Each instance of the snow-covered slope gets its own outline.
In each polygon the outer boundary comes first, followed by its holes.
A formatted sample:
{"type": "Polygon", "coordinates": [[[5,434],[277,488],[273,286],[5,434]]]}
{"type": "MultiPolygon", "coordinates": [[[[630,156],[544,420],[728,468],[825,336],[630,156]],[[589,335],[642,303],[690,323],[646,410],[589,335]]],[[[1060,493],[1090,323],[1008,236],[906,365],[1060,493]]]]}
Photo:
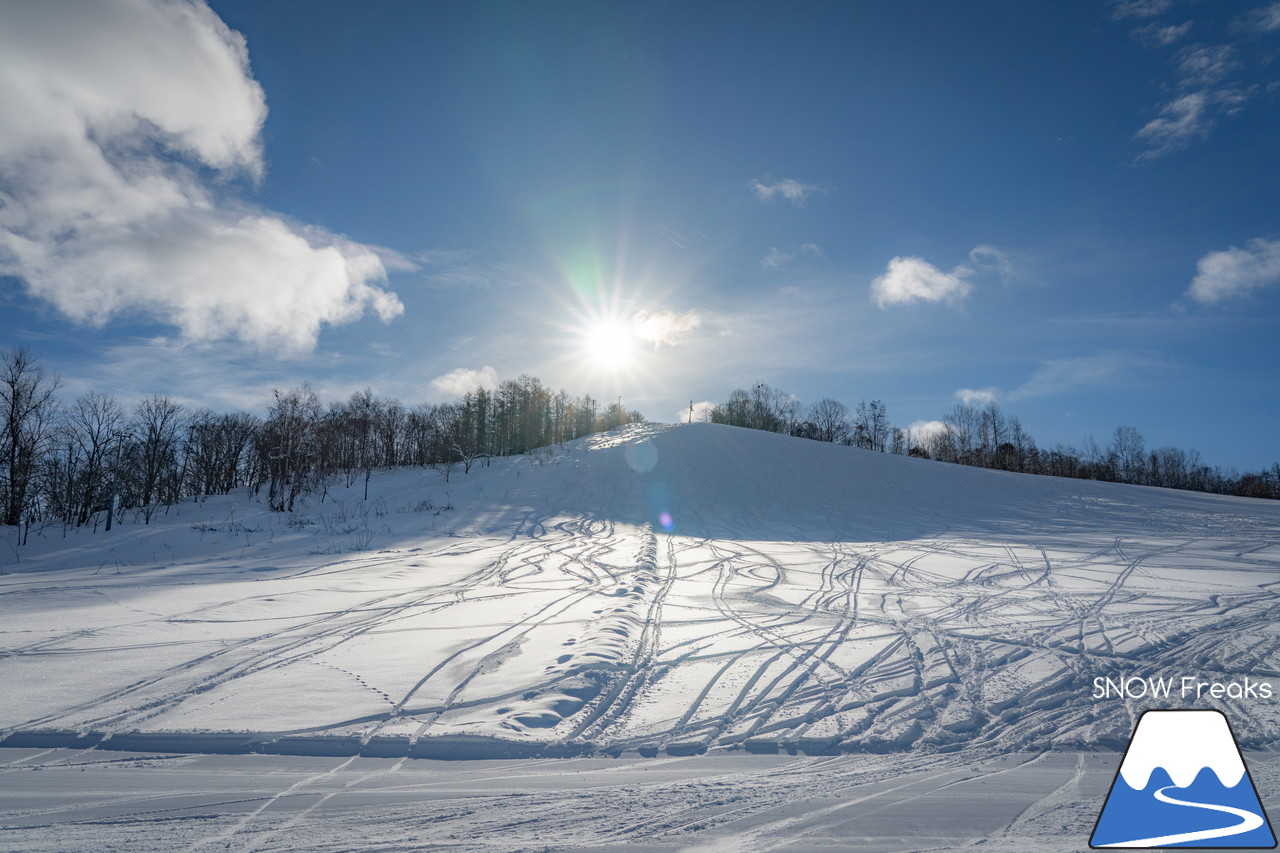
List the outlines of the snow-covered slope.
{"type": "MultiPolygon", "coordinates": [[[[682,754],[712,748],[840,750],[1122,748],[1142,708],[1196,704],[1093,698],[1094,678],[1194,676],[1204,681],[1274,680],[1280,696],[1280,505],[1269,502],[983,471],[720,426],[638,426],[452,475],[415,470],[375,475],[368,500],[340,483],[294,516],[271,514],[246,494],[181,505],[147,525],[127,523],[108,533],[47,531],[24,547],[0,550],[0,732],[13,744],[111,736],[107,744],[368,754],[567,754],[635,749],[682,754]]],[[[1197,707],[1225,707],[1246,747],[1280,743],[1276,703],[1206,696],[1197,707]]]]}

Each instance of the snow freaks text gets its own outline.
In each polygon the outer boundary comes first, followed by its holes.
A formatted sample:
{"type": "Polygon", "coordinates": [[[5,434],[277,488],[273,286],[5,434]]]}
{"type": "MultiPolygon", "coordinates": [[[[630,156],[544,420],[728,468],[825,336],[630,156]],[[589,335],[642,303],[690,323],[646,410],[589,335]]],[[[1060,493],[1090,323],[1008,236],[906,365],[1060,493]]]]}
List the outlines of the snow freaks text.
{"type": "Polygon", "coordinates": [[[1266,681],[1259,681],[1246,676],[1241,680],[1223,681],[1208,681],[1195,676],[1155,677],[1134,675],[1125,677],[1097,677],[1093,679],[1092,698],[1096,700],[1115,699],[1149,699],[1172,698],[1188,700],[1231,698],[1236,699],[1271,700],[1275,694],[1272,684],[1266,681]]]}

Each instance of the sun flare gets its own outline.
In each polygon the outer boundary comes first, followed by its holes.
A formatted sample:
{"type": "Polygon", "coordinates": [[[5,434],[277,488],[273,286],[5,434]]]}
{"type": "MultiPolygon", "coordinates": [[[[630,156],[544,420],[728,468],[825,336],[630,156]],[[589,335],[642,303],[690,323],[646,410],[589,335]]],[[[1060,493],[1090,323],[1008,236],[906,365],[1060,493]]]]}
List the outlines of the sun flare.
{"type": "Polygon", "coordinates": [[[614,372],[623,370],[632,364],[635,356],[636,335],[628,325],[615,321],[600,321],[587,328],[584,338],[585,355],[594,369],[614,372]]]}

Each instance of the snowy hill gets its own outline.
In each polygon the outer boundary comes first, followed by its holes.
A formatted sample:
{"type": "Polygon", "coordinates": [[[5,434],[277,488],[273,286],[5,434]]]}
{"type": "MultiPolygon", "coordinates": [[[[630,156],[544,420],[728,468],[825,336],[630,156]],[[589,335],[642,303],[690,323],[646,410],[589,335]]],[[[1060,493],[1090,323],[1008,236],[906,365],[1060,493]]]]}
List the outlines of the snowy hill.
{"type": "Polygon", "coordinates": [[[1280,744],[1280,717],[1273,702],[1248,698],[1094,699],[1094,678],[1191,676],[1207,682],[1273,681],[1280,696],[1280,503],[969,469],[716,425],[638,426],[451,475],[413,469],[375,475],[368,498],[341,483],[294,515],[270,514],[255,497],[240,494],[178,505],[148,525],[128,520],[109,533],[52,529],[0,551],[0,735],[9,746],[101,742],[107,747],[383,755],[506,755],[639,751],[684,754],[710,749],[841,751],[1122,748],[1144,707],[1219,707],[1228,711],[1245,748],[1280,744]]]}

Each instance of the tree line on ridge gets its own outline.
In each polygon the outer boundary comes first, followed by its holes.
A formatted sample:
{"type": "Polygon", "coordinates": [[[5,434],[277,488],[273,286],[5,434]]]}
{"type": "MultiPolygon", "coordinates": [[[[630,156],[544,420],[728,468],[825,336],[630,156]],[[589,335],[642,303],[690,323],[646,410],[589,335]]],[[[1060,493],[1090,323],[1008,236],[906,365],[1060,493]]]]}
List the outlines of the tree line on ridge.
{"type": "MultiPolygon", "coordinates": [[[[301,494],[325,492],[333,482],[367,485],[373,471],[403,466],[434,467],[450,477],[456,469],[467,474],[478,460],[519,454],[644,420],[638,411],[549,388],[527,374],[491,388],[477,387],[454,402],[407,405],[365,390],[325,405],[309,385],[275,391],[264,415],[187,408],[165,395],[148,396],[129,409],[109,394],[89,392],[66,404],[57,395],[61,383],[24,347],[0,354],[0,525],[22,525],[24,538],[34,524],[99,525],[108,507],[132,510],[147,524],[156,512],[184,498],[224,494],[240,487],[264,493],[271,510],[292,511],[301,494]]],[[[860,402],[853,409],[829,397],[806,407],[795,397],[763,383],[737,390],[704,413],[705,420],[876,451],[1001,470],[1157,486],[1254,497],[1280,498],[1280,462],[1261,472],[1242,473],[1206,465],[1197,451],[1169,447],[1147,448],[1142,434],[1132,426],[1119,426],[1104,447],[1088,436],[1081,447],[1039,448],[1015,416],[1006,415],[994,401],[981,405],[959,403],[928,430],[895,427],[882,401],[860,402]]]]}
{"type": "Polygon", "coordinates": [[[854,409],[835,399],[824,398],[805,408],[797,398],[762,382],[748,389],[735,389],[724,402],[712,405],[703,415],[705,420],[862,448],[978,467],[1033,474],[1126,483],[1252,497],[1280,499],[1280,462],[1263,471],[1242,473],[1205,464],[1198,451],[1166,446],[1147,448],[1144,436],[1134,426],[1118,426],[1105,446],[1086,436],[1080,448],[1059,444],[1052,448],[1040,448],[1016,416],[1007,415],[994,400],[981,405],[963,402],[925,429],[900,428],[890,422],[885,404],[877,400],[859,402],[854,409]]]}

